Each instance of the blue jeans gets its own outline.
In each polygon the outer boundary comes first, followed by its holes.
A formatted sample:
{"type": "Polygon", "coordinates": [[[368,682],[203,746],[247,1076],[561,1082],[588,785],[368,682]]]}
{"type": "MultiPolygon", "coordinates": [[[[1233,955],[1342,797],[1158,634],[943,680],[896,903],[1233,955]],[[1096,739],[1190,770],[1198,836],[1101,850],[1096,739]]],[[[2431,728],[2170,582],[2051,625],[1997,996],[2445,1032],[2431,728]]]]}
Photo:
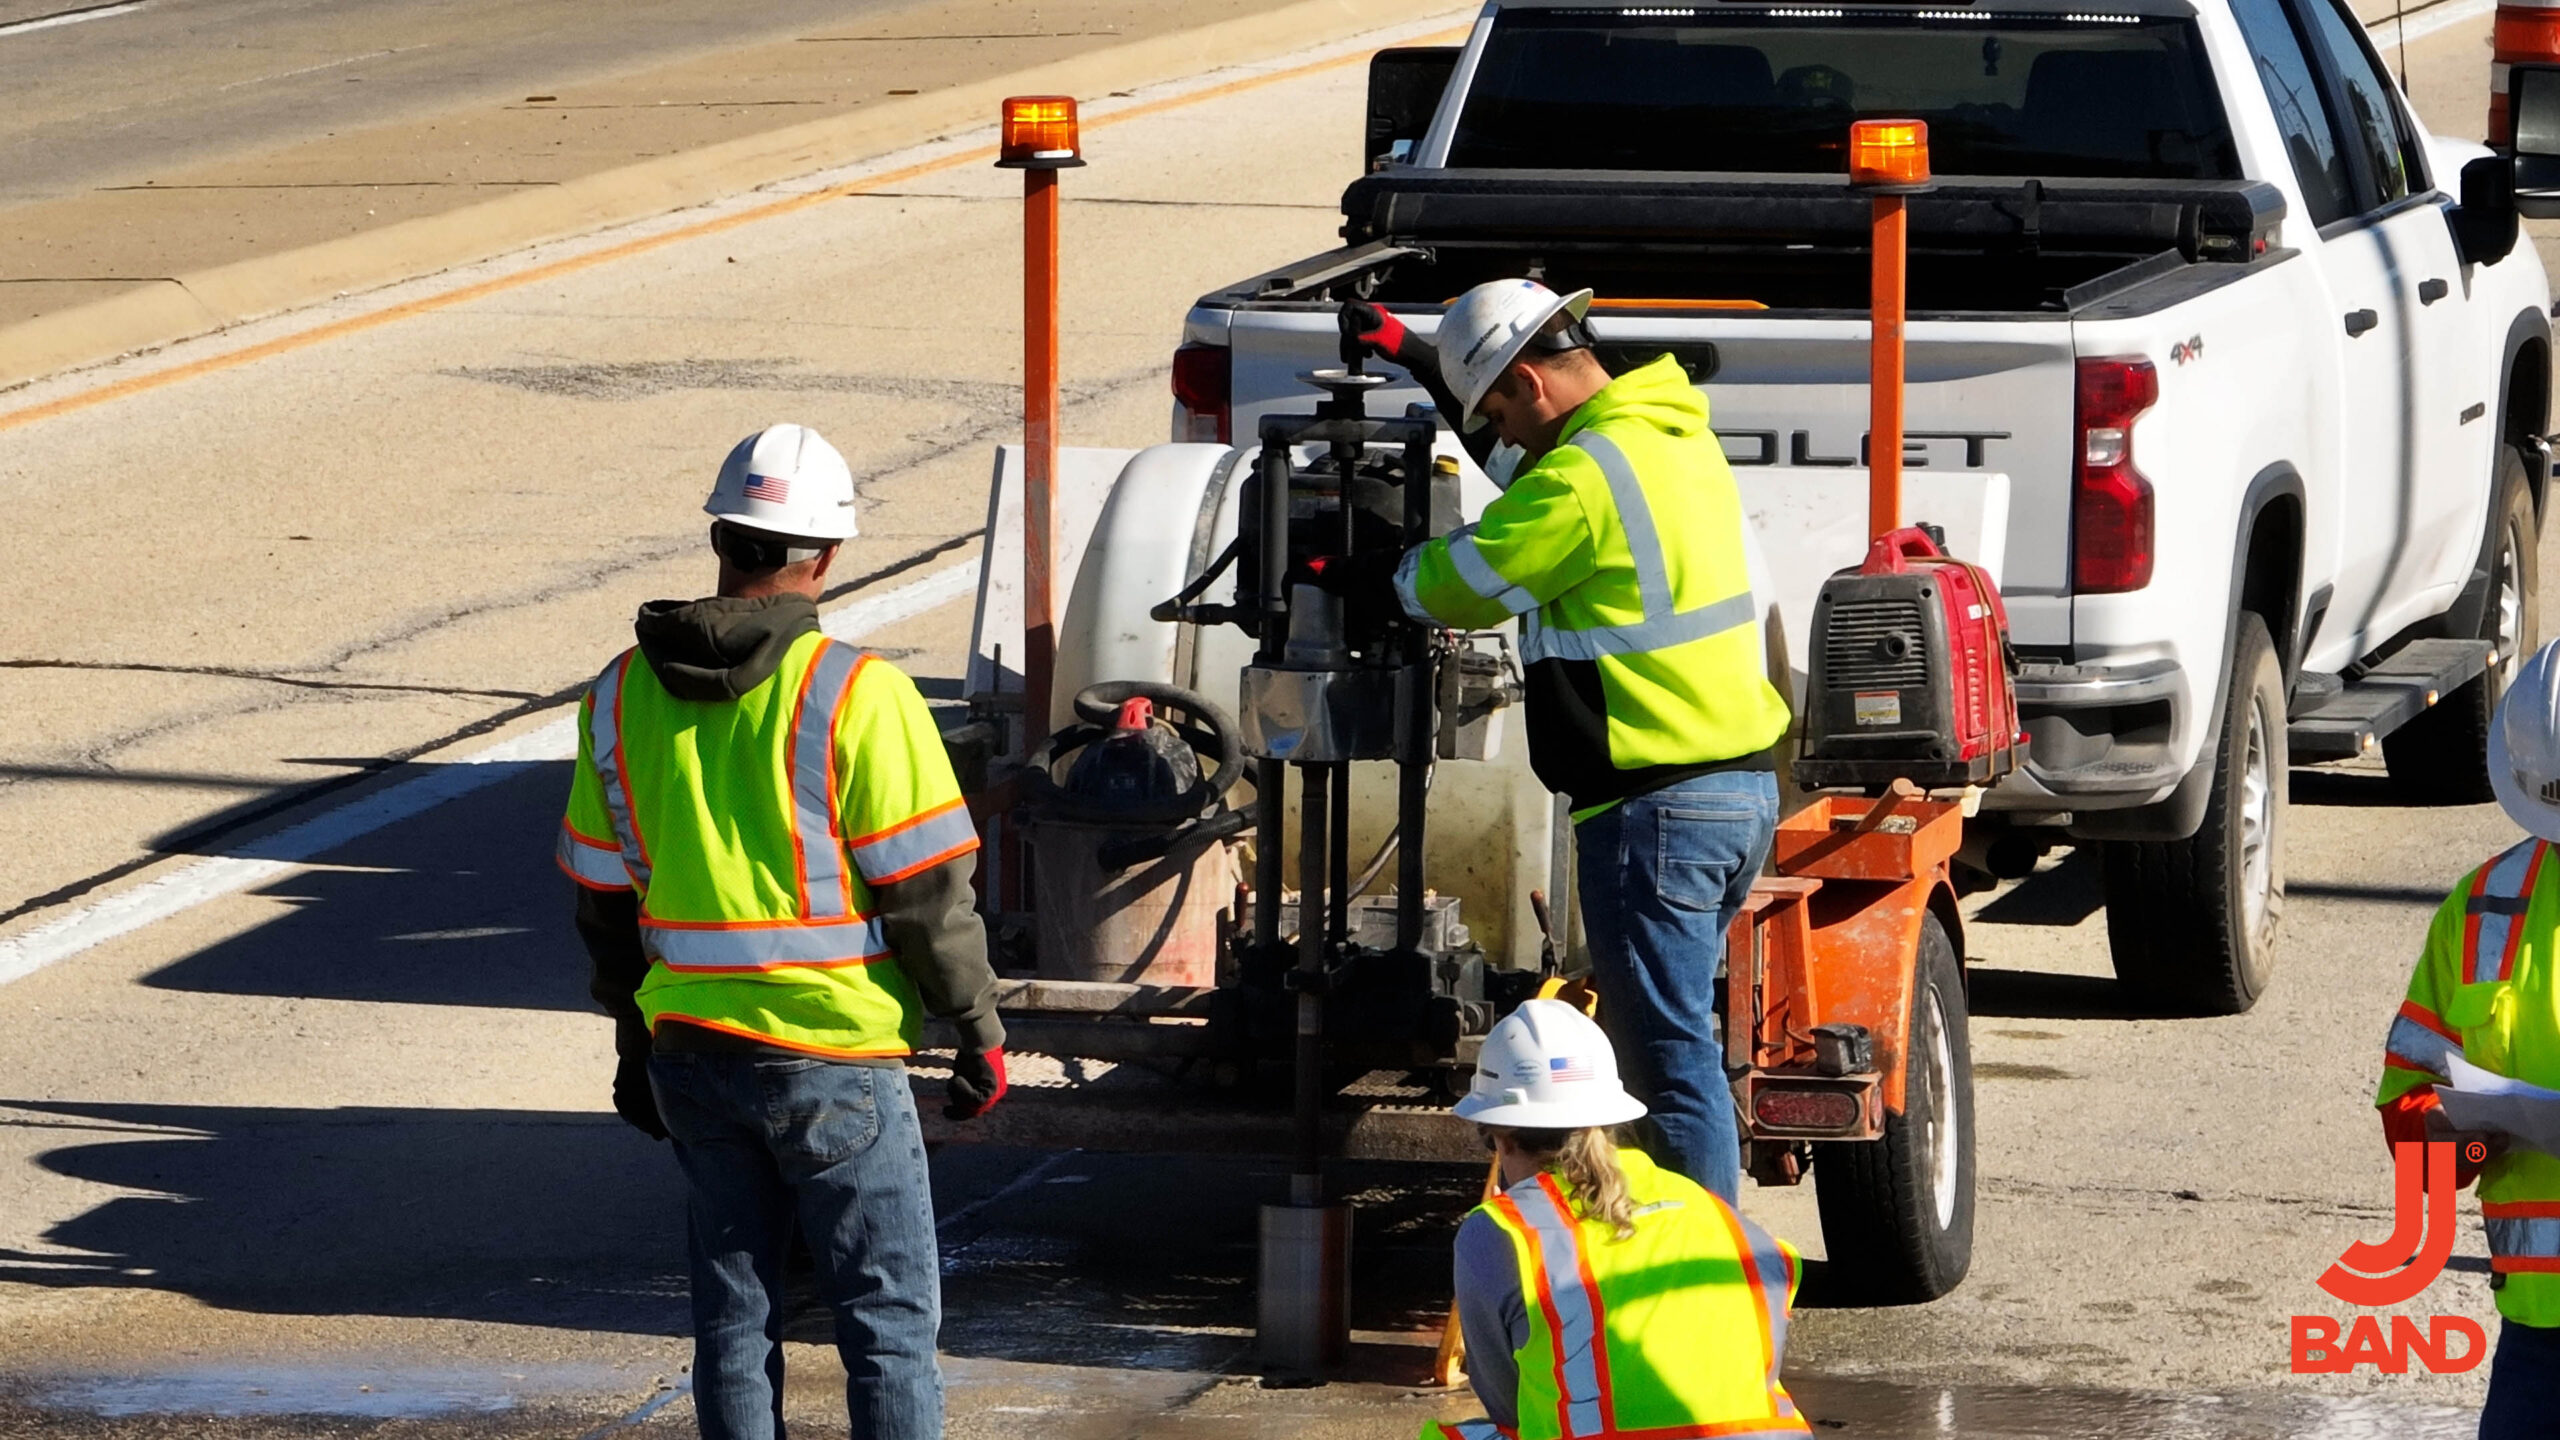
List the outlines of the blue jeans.
{"type": "Polygon", "coordinates": [[[2560,1414],[2560,1329],[2527,1326],[2502,1319],[2491,1364],[2490,1386],[2478,1430],[2479,1440],[2532,1440],[2553,1434],[2554,1414],[2560,1414]]]}
{"type": "Polygon", "coordinates": [[[1726,932],[1768,856],[1777,818],[1776,779],[1769,772],[1728,772],[1700,776],[1622,802],[1576,827],[1581,908],[1601,1004],[1599,1019],[1611,1037],[1627,1087],[1648,1105],[1657,1140],[1646,1147],[1657,1161],[1737,1205],[1741,1163],[1734,1103],[1724,1068],[1714,985],[1723,963],[1726,932]]]}
{"type": "Polygon", "coordinates": [[[704,1440],[782,1440],[782,1270],[795,1222],[815,1258],[821,1292],[831,1310],[847,1379],[851,1434],[861,1440],[932,1440],[943,1432],[943,1389],[935,1353],[940,1313],[938,1249],[925,1155],[915,1106],[903,1068],[715,1053],[659,1053],[650,1062],[652,1089],[690,1188],[689,1230],[695,1347],[694,1400],[704,1440]]]}

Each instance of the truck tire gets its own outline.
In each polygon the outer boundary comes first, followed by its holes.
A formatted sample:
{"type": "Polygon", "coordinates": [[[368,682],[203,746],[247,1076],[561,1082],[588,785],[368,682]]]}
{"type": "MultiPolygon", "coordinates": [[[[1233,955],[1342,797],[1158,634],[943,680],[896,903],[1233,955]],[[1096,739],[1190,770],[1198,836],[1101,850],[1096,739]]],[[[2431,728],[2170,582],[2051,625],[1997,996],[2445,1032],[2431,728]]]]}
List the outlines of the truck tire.
{"type": "Polygon", "coordinates": [[[2104,844],[2102,872],[2111,956],[2120,983],[2145,1007],[2181,1014],[2230,1015],[2251,1009],[2271,977],[2283,898],[2283,840],[2288,764],[2284,682],[2275,648],[2262,617],[2245,611],[2238,618],[2221,729],[2207,758],[2215,766],[2204,819],[2194,837],[2172,842],[2119,841],[2104,844]]]}
{"type": "Polygon", "coordinates": [[[2500,446],[2493,521],[2497,528],[2487,600],[2476,633],[2496,646],[2497,664],[2382,741],[2393,792],[2409,803],[2432,805],[2476,804],[2494,800],[2485,764],[2488,729],[2506,687],[2524,659],[2538,647],[2538,527],[2521,456],[2511,447],[2500,446]]]}
{"type": "Polygon", "coordinates": [[[1965,987],[1956,950],[1936,914],[1922,921],[1909,1041],[1904,1053],[1904,1110],[1887,1116],[1882,1137],[1872,1141],[1816,1144],[1812,1172],[1826,1251],[1826,1292],[1849,1304],[1922,1304],[1952,1291],[1969,1269],[1975,1214],[1974,1103],[1965,987]]]}

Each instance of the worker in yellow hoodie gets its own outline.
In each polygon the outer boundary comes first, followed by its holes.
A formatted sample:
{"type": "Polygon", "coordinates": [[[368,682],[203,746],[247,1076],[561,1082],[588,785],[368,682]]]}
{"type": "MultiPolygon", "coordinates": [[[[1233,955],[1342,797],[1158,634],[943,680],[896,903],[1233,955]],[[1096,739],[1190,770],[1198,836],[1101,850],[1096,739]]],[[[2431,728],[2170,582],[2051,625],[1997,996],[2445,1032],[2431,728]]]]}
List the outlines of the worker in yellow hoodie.
{"type": "Polygon", "coordinates": [[[1532,279],[1478,285],[1449,306],[1433,341],[1418,340],[1390,313],[1365,303],[1347,307],[1343,325],[1356,339],[1413,370],[1480,454],[1487,434],[1520,451],[1521,467],[1475,523],[1402,554],[1316,561],[1313,579],[1342,595],[1401,607],[1421,622],[1478,630],[1521,617],[1529,749],[1536,774],[1574,806],[1583,915],[1606,1019],[1635,1091],[1652,1112],[1654,1158],[1731,1203],[1738,1197],[1740,1148],[1713,1003],[1726,932],[1767,857],[1777,817],[1776,757],[1791,717],[1770,679],[1747,567],[1743,508],[1700,392],[1668,354],[1614,378],[1592,351],[1587,290],[1561,296],[1532,279]]]}

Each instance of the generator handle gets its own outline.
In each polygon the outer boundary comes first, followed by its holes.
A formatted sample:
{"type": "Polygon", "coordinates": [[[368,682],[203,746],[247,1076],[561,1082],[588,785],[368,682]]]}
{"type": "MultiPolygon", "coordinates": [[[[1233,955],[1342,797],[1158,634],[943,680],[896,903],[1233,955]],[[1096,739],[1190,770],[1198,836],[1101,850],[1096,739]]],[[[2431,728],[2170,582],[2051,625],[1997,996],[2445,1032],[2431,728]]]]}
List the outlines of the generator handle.
{"type": "Polygon", "coordinates": [[[1897,528],[1878,535],[1873,542],[1863,570],[1866,574],[1901,574],[1909,569],[1909,560],[1947,559],[1947,553],[1924,528],[1916,525],[1897,528]]]}

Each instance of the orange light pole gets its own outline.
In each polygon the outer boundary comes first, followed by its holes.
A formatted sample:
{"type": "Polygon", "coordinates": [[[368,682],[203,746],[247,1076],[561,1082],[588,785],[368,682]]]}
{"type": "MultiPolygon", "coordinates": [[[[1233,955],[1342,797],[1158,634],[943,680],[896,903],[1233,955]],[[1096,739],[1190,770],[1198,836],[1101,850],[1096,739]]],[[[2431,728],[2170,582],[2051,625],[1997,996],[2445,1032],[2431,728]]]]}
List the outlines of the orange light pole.
{"type": "Polygon", "coordinates": [[[1076,100],[1066,96],[1011,97],[1003,101],[999,167],[1023,170],[1025,182],[1023,411],[1023,594],[1025,701],[1024,730],[1025,755],[1033,754],[1044,739],[1051,712],[1056,635],[1053,563],[1056,547],[1054,500],[1058,450],[1059,362],[1059,169],[1081,166],[1076,100]]]}
{"type": "Polygon", "coordinates": [[[1926,124],[1916,120],[1867,120],[1852,123],[1850,139],[1851,186],[1872,195],[1870,417],[1868,443],[1870,538],[1900,527],[1902,508],[1907,232],[1905,197],[1931,189],[1926,124]]]}

